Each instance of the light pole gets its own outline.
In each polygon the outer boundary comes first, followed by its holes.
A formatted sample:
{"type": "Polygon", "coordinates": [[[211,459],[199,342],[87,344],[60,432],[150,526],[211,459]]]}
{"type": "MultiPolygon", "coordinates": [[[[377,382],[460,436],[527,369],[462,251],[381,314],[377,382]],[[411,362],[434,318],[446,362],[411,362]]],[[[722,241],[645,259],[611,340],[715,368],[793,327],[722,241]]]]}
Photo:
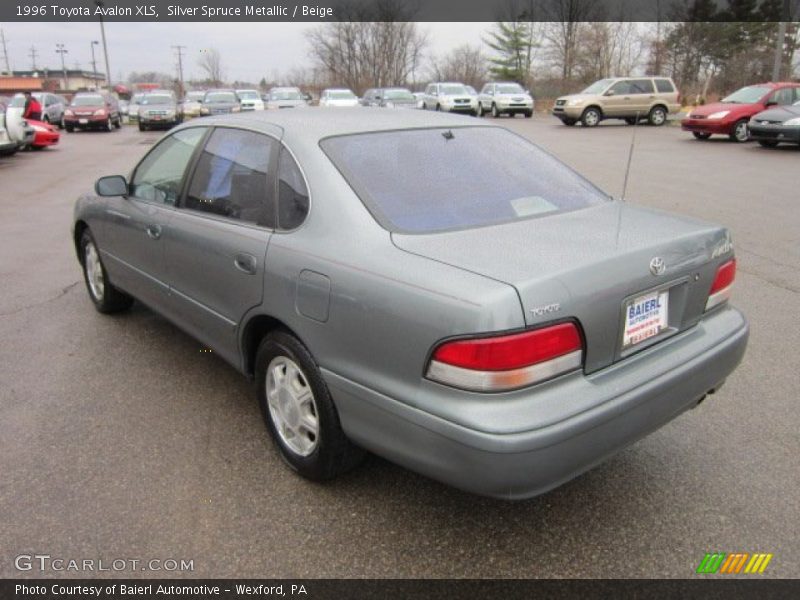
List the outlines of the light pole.
{"type": "Polygon", "coordinates": [[[92,60],[93,73],[94,79],[94,83],[97,90],[97,70],[96,65],[95,54],[94,49],[95,45],[99,45],[99,41],[91,41],[90,45],[92,60]]]}
{"type": "MultiPolygon", "coordinates": [[[[99,18],[101,29],[101,34],[104,54],[106,70],[106,75],[107,85],[111,88],[111,79],[110,74],[111,72],[109,63],[107,47],[104,24],[103,18],[101,14],[99,18]]],[[[104,0],[94,0],[94,4],[101,9],[105,5],[104,0]]]]}
{"type": "Polygon", "coordinates": [[[56,43],[56,53],[59,53],[61,57],[62,68],[64,88],[65,92],[68,88],[67,72],[65,65],[65,59],[64,55],[69,52],[67,51],[63,43],[56,43]]]}

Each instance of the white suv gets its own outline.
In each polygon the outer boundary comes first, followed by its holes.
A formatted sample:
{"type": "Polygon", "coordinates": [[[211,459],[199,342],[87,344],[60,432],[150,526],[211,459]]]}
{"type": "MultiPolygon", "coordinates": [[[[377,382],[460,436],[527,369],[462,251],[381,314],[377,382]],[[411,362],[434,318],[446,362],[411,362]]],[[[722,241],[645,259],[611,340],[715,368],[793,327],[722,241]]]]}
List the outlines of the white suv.
{"type": "Polygon", "coordinates": [[[485,84],[478,97],[478,115],[481,116],[490,111],[493,117],[498,117],[502,114],[507,114],[512,117],[516,114],[523,114],[527,119],[532,116],[534,108],[534,101],[531,95],[518,84],[514,82],[492,82],[485,84]]]}
{"type": "Polygon", "coordinates": [[[422,109],[477,115],[478,106],[477,97],[470,94],[465,85],[461,83],[432,83],[427,86],[422,99],[422,109]]]}

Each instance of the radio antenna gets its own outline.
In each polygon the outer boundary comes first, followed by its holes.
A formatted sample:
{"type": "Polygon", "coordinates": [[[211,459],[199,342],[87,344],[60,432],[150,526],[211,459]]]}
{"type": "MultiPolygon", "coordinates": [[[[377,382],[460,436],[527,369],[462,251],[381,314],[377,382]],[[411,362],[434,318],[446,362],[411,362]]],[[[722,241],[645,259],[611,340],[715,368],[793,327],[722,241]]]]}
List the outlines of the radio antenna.
{"type": "Polygon", "coordinates": [[[624,201],[626,196],[628,182],[633,153],[634,151],[636,136],[636,129],[637,129],[641,113],[637,112],[632,135],[629,151],[622,192],[621,200],[624,201]]]}

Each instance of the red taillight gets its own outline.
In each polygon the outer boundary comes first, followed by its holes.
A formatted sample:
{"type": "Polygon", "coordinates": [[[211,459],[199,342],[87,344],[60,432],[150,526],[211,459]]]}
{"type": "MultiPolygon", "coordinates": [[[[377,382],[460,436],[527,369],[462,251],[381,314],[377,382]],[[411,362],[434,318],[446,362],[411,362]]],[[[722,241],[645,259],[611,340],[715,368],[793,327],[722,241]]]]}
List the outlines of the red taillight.
{"type": "Polygon", "coordinates": [[[730,297],[732,285],[735,279],[736,265],[736,259],[731,259],[719,267],[716,274],[710,290],[706,306],[706,311],[724,302],[730,297]]]}
{"type": "Polygon", "coordinates": [[[499,391],[523,387],[580,367],[582,360],[582,341],[577,326],[573,323],[563,323],[531,331],[492,337],[456,340],[442,343],[433,353],[427,374],[430,379],[465,389],[481,391],[499,391]]]}

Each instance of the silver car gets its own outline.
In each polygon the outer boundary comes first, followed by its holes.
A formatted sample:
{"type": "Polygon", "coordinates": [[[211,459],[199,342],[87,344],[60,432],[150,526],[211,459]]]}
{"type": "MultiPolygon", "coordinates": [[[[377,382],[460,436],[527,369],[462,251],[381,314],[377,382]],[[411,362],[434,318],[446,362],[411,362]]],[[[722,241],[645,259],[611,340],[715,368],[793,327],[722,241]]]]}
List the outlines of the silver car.
{"type": "Polygon", "coordinates": [[[491,82],[485,84],[478,97],[478,115],[482,116],[486,113],[490,113],[494,118],[506,114],[512,117],[518,114],[522,114],[527,118],[532,117],[534,109],[534,101],[531,95],[516,82],[491,82]]]}
{"type": "Polygon", "coordinates": [[[358,464],[365,449],[426,475],[475,493],[504,498],[531,497],[566,482],[681,414],[718,389],[743,357],[748,335],[747,321],[729,302],[736,265],[729,233],[722,227],[613,200],[537,146],[500,126],[422,111],[367,111],[360,109],[261,112],[210,118],[183,124],[161,139],[126,176],[105,176],[74,206],[74,243],[92,303],[102,314],[125,310],[136,299],[155,309],[255,382],[257,401],[279,452],[297,473],[313,480],[326,480],[358,464]]]}
{"type": "Polygon", "coordinates": [[[432,83],[427,86],[423,96],[422,105],[422,109],[448,112],[469,114],[475,116],[478,110],[477,101],[477,96],[470,93],[464,85],[460,83],[432,83]]]}

